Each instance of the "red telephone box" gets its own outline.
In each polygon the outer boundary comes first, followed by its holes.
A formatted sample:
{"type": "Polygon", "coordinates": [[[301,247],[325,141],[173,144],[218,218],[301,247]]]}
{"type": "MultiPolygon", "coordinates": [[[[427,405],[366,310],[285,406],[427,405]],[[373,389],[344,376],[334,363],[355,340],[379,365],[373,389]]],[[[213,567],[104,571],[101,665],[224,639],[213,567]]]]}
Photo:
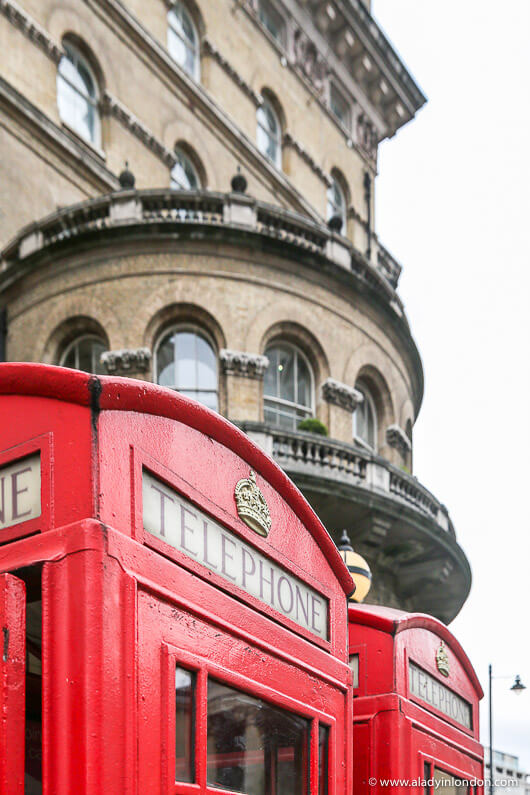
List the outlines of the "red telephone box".
{"type": "Polygon", "coordinates": [[[0,792],[5,793],[106,793],[251,793],[255,795],[346,795],[351,778],[352,732],[351,672],[348,665],[346,596],[354,586],[333,542],[302,496],[280,469],[243,434],[215,413],[169,390],[127,379],[98,378],[74,371],[40,365],[2,364],[0,368],[0,574],[0,616],[3,634],[0,667],[0,792]]]}
{"type": "Polygon", "coordinates": [[[353,727],[354,759],[353,792],[357,795],[361,793],[417,792],[423,795],[434,795],[438,791],[446,795],[483,793],[483,749],[479,742],[479,701],[484,694],[470,661],[458,642],[444,624],[428,615],[412,614],[380,606],[350,605],[349,610],[349,641],[350,663],[353,674],[353,727]]]}

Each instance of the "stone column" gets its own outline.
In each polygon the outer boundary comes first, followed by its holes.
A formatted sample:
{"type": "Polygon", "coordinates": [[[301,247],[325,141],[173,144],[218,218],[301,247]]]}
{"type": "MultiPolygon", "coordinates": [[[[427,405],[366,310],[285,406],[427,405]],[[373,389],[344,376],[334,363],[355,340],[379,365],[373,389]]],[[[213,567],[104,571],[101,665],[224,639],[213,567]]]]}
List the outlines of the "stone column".
{"type": "Polygon", "coordinates": [[[269,363],[268,357],[257,354],[226,349],[221,349],[220,355],[221,370],[225,377],[226,393],[226,416],[233,421],[241,421],[245,420],[259,422],[263,420],[263,377],[269,363]]]}
{"type": "Polygon", "coordinates": [[[352,413],[363,399],[362,394],[356,389],[338,381],[332,378],[327,378],[322,385],[322,397],[329,405],[329,434],[330,438],[336,439],[344,442],[351,443],[352,439],[352,413]]]}
{"type": "Polygon", "coordinates": [[[129,377],[147,381],[151,381],[151,351],[147,348],[138,348],[136,349],[126,349],[111,351],[107,351],[101,355],[101,362],[105,367],[109,375],[129,377]]]}

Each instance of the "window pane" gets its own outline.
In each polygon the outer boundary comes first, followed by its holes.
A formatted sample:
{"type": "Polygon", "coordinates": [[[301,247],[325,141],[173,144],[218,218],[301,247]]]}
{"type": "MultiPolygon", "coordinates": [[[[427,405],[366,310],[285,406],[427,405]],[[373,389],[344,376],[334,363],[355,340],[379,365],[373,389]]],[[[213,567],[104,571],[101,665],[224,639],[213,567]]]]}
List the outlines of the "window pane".
{"type": "Polygon", "coordinates": [[[273,706],[264,701],[210,679],[208,683],[208,745],[207,780],[208,784],[236,792],[264,795],[305,795],[309,792],[309,721],[296,715],[273,706]]]}
{"type": "Polygon", "coordinates": [[[62,58],[59,64],[57,78],[57,99],[59,114],[62,120],[75,130],[79,135],[92,143],[96,142],[97,134],[97,94],[96,85],[88,67],[76,51],[68,45],[64,45],[68,54],[62,58]]]}
{"type": "Polygon", "coordinates": [[[278,362],[279,386],[279,397],[284,400],[295,402],[295,393],[294,352],[290,349],[279,349],[278,362]]]}
{"type": "Polygon", "coordinates": [[[329,747],[329,728],[320,724],[319,729],[319,795],[327,795],[328,791],[328,769],[329,747]]]}
{"type": "Polygon", "coordinates": [[[202,390],[216,390],[217,386],[217,362],[216,357],[211,347],[203,337],[196,336],[197,346],[197,387],[202,390]]]}
{"type": "Polygon", "coordinates": [[[175,342],[176,350],[176,371],[177,375],[175,385],[177,389],[192,389],[197,387],[196,366],[196,334],[189,332],[180,332],[175,334],[173,338],[175,342]]]}
{"type": "Polygon", "coordinates": [[[177,160],[171,171],[171,187],[185,190],[193,190],[200,187],[200,182],[196,172],[189,158],[178,148],[175,153],[177,160]]]}
{"type": "Polygon", "coordinates": [[[171,387],[175,386],[176,380],[176,376],[174,362],[174,335],[168,335],[161,343],[157,351],[157,370],[158,372],[157,383],[163,386],[171,387]]]}
{"type": "Polygon", "coordinates": [[[264,383],[264,391],[265,395],[277,396],[278,353],[276,348],[271,348],[266,350],[266,355],[269,360],[269,365],[265,372],[264,383]]]}
{"type": "Polygon", "coordinates": [[[346,126],[348,125],[349,117],[349,108],[347,103],[332,85],[330,92],[330,108],[339,121],[346,126]]]}
{"type": "Polygon", "coordinates": [[[182,782],[191,782],[195,781],[194,760],[194,693],[195,675],[184,669],[177,667],[175,678],[176,702],[176,761],[175,780],[182,782]]]}
{"type": "Polygon", "coordinates": [[[444,795],[466,795],[469,791],[469,784],[465,781],[456,778],[450,774],[435,767],[433,776],[435,792],[439,791],[444,793],[444,795]]]}
{"type": "Polygon", "coordinates": [[[106,374],[106,369],[100,361],[101,354],[107,350],[106,344],[100,339],[96,337],[85,336],[78,339],[68,347],[61,360],[61,365],[65,367],[77,369],[90,373],[98,374],[102,375],[106,374]]]}
{"type": "Polygon", "coordinates": [[[281,42],[283,38],[284,25],[282,17],[267,3],[261,0],[259,7],[259,19],[277,41],[281,42]]]}
{"type": "Polygon", "coordinates": [[[305,360],[297,353],[297,391],[296,402],[301,405],[311,407],[311,377],[305,360]]]}
{"type": "Polygon", "coordinates": [[[190,16],[181,3],[177,3],[174,9],[168,13],[168,50],[175,61],[185,69],[190,75],[195,76],[197,71],[198,63],[198,57],[197,36],[190,16]]]}

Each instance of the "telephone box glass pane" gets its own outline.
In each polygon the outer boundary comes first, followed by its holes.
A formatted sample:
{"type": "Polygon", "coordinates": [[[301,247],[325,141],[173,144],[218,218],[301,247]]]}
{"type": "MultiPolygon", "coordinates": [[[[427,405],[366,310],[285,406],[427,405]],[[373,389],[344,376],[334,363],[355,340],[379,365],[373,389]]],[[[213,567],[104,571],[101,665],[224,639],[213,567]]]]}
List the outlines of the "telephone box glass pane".
{"type": "Polygon", "coordinates": [[[181,782],[194,782],[195,778],[194,763],[194,682],[195,678],[194,674],[182,668],[177,667],[175,678],[176,700],[176,763],[175,780],[181,782]]]}
{"type": "Polygon", "coordinates": [[[461,779],[456,778],[452,775],[435,767],[433,778],[434,789],[435,793],[439,789],[445,795],[468,795],[470,789],[468,782],[461,779]]]}
{"type": "Polygon", "coordinates": [[[329,747],[329,728],[320,724],[319,729],[319,795],[328,795],[328,769],[329,747]]]}
{"type": "Polygon", "coordinates": [[[308,720],[269,704],[248,694],[209,679],[208,686],[208,745],[207,784],[236,792],[258,795],[306,795],[309,791],[309,742],[310,724],[308,720]]]}

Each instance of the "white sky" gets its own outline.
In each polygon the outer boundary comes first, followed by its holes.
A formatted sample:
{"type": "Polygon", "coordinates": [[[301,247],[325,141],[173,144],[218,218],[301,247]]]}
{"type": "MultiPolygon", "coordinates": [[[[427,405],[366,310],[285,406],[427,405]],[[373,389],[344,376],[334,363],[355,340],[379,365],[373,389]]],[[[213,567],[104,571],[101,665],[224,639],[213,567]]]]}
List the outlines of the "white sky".
{"type": "Polygon", "coordinates": [[[414,433],[415,474],[450,509],[459,541],[471,563],[474,578],[471,595],[451,627],[470,656],[486,693],[482,706],[482,740],[487,746],[487,665],[492,662],[494,675],[511,677],[494,681],[494,747],[520,756],[520,765],[530,772],[530,430],[530,319],[529,304],[530,162],[530,0],[373,0],[373,13],[430,100],[418,116],[381,147],[377,193],[376,227],[383,243],[404,266],[400,290],[425,367],[425,398],[414,433]],[[528,690],[518,697],[509,691],[515,674],[520,674],[528,690]]]}

